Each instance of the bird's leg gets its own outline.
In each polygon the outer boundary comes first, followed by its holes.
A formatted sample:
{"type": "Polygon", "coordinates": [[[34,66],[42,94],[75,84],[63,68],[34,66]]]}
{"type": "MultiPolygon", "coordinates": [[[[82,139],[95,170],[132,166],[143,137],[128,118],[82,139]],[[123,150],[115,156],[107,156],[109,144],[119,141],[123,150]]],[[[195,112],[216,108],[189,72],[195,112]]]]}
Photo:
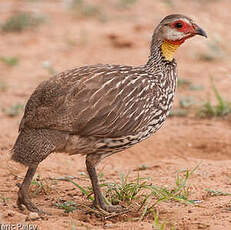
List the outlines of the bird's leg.
{"type": "Polygon", "coordinates": [[[94,205],[95,207],[99,207],[104,210],[110,212],[120,212],[124,209],[120,206],[114,205],[116,206],[111,205],[107,205],[104,200],[104,198],[100,189],[100,188],[96,171],[95,167],[97,163],[99,163],[101,157],[99,156],[101,155],[93,154],[89,154],[86,158],[86,165],[89,176],[90,177],[93,189],[95,201],[94,199],[94,205]]]}
{"type": "Polygon", "coordinates": [[[42,213],[44,213],[40,210],[32,203],[28,193],[29,193],[29,187],[33,178],[34,175],[38,166],[39,165],[35,165],[37,166],[29,167],[23,182],[20,186],[18,193],[18,195],[17,204],[20,210],[24,210],[24,207],[21,205],[25,205],[28,210],[32,212],[42,213]]]}

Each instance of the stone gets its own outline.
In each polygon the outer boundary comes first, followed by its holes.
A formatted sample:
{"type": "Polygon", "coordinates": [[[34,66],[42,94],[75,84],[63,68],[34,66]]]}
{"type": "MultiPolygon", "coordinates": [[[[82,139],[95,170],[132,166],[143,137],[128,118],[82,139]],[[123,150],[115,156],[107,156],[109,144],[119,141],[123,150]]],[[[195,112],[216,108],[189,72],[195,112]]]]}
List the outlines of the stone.
{"type": "Polygon", "coordinates": [[[27,220],[38,220],[40,217],[38,213],[34,212],[30,212],[26,219],[27,220]]]}

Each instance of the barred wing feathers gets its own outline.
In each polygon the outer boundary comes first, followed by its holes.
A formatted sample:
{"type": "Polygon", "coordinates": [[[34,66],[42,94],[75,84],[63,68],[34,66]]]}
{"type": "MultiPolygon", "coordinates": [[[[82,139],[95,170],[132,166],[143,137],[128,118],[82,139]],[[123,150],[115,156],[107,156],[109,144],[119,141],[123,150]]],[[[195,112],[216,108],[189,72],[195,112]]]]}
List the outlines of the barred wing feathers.
{"type": "Polygon", "coordinates": [[[41,83],[32,95],[26,106],[25,113],[20,126],[20,130],[26,127],[35,128],[47,128],[65,131],[83,136],[106,137],[117,137],[135,134],[147,126],[151,119],[150,112],[151,101],[155,101],[155,91],[150,89],[150,81],[146,72],[140,68],[136,68],[128,66],[106,65],[96,65],[92,66],[82,67],[61,73],[47,81],[41,83]]]}

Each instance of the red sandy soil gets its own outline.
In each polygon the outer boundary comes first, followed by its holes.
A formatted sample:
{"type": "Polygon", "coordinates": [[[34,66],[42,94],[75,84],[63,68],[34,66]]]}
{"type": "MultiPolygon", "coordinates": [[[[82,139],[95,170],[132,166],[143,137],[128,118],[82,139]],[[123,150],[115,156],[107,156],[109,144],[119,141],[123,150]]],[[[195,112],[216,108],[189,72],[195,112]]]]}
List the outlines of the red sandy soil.
{"type": "MultiPolygon", "coordinates": [[[[172,13],[181,13],[192,17],[208,34],[208,40],[199,37],[193,38],[182,46],[177,52],[178,70],[180,77],[189,80],[195,85],[201,85],[205,89],[198,91],[193,91],[186,87],[178,89],[174,108],[179,108],[179,96],[192,96],[198,101],[204,101],[209,98],[213,103],[217,103],[211,89],[210,76],[213,76],[215,85],[226,100],[231,101],[230,87],[231,83],[231,45],[230,40],[231,2],[227,0],[180,0],[172,1],[148,0],[144,1],[138,0],[128,8],[118,7],[118,0],[99,0],[93,2],[101,9],[101,16],[77,16],[67,7],[68,1],[22,1],[0,0],[0,24],[16,11],[27,11],[45,15],[47,19],[40,27],[20,33],[0,33],[0,56],[15,56],[19,58],[19,64],[11,68],[0,61],[0,83],[4,82],[7,86],[6,91],[0,90],[0,197],[0,224],[12,224],[21,223],[38,225],[38,229],[154,229],[154,217],[145,218],[139,222],[134,220],[135,215],[133,211],[111,219],[103,220],[80,209],[68,214],[54,205],[59,198],[75,201],[90,207],[90,203],[73,184],[63,181],[53,184],[49,193],[43,193],[33,196],[33,200],[38,206],[53,215],[33,221],[28,219],[28,211],[21,212],[16,206],[17,190],[16,183],[20,183],[25,175],[26,167],[12,168],[8,160],[9,150],[13,145],[17,136],[17,132],[22,113],[11,118],[3,111],[18,103],[25,104],[35,87],[42,81],[50,77],[47,71],[41,64],[48,60],[57,72],[77,66],[100,63],[139,65],[146,62],[149,51],[149,45],[154,26],[165,16],[172,13]],[[211,54],[215,56],[212,61],[204,61],[199,58],[202,54],[211,54]],[[215,43],[220,52],[211,50],[208,46],[215,43]],[[2,198],[7,198],[5,205],[2,198]]],[[[167,222],[166,230],[172,225],[181,230],[207,229],[212,230],[231,230],[231,205],[230,196],[209,196],[205,189],[213,189],[231,194],[231,117],[221,118],[202,119],[195,116],[194,110],[187,117],[172,117],[167,120],[163,128],[150,138],[142,143],[125,151],[114,155],[106,159],[99,165],[98,170],[104,173],[106,181],[118,181],[120,171],[126,175],[129,171],[129,181],[137,177],[136,169],[143,165],[149,166],[147,169],[139,172],[140,177],[149,177],[152,183],[156,185],[170,187],[174,185],[177,171],[185,169],[191,170],[199,165],[198,169],[194,173],[189,180],[189,198],[202,201],[196,205],[187,205],[175,202],[160,202],[157,206],[160,222],[167,222]]],[[[85,172],[84,156],[69,156],[62,153],[50,155],[47,159],[40,164],[37,174],[45,180],[51,178],[65,176],[77,176],[76,182],[85,187],[89,185],[89,180],[81,178],[80,172],[85,172]]]]}

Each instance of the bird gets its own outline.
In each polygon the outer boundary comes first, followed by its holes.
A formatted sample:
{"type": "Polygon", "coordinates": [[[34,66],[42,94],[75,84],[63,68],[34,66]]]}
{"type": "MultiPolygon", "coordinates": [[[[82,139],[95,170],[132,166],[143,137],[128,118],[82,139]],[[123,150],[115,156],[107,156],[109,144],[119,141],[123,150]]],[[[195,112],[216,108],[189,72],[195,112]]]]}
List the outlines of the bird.
{"type": "Polygon", "coordinates": [[[30,97],[26,104],[24,114],[19,126],[19,133],[12,150],[11,159],[29,167],[23,181],[19,186],[17,202],[17,206],[21,210],[27,209],[32,212],[42,213],[43,211],[33,203],[29,195],[29,187],[40,162],[47,158],[52,152],[62,152],[72,155],[81,154],[86,156],[86,168],[90,178],[94,195],[93,205],[108,212],[120,212],[122,207],[115,205],[108,205],[105,201],[99,185],[96,167],[101,160],[113,154],[124,150],[144,140],[161,128],[172,107],[177,81],[177,65],[174,56],[176,49],[188,39],[196,35],[207,37],[206,32],[189,17],[179,14],[172,14],[163,18],[154,30],[150,47],[150,54],[145,64],[138,66],[99,64],[79,67],[59,73],[40,83],[30,97]]]}

